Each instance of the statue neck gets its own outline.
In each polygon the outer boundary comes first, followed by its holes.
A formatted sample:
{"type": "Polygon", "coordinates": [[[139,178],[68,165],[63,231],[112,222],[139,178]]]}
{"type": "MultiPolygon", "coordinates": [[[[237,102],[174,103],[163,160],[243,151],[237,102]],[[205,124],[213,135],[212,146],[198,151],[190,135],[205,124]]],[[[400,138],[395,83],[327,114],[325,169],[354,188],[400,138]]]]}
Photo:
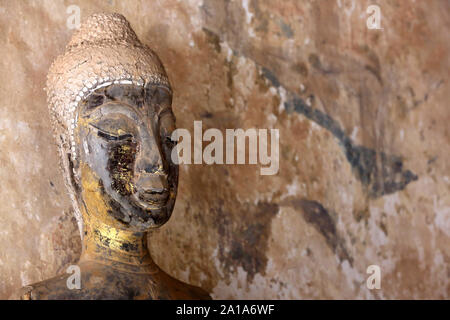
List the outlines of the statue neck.
{"type": "Polygon", "coordinates": [[[154,273],[158,270],[151,257],[147,245],[147,232],[134,232],[127,230],[112,227],[100,221],[94,217],[90,216],[89,219],[85,219],[85,232],[83,240],[83,250],[81,258],[82,261],[93,261],[122,271],[134,273],[154,273]]]}

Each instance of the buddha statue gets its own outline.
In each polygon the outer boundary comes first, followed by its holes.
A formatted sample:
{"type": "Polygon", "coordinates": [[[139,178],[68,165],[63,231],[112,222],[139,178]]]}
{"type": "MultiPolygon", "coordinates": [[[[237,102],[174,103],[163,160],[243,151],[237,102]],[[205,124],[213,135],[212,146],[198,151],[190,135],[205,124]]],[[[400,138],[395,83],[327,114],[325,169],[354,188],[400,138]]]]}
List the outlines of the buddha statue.
{"type": "Polygon", "coordinates": [[[80,275],[80,288],[68,288],[68,278],[72,275],[67,273],[20,289],[12,298],[33,299],[210,299],[209,295],[201,289],[176,280],[163,271],[153,262],[147,247],[147,235],[149,231],[162,225],[170,218],[176,199],[178,179],[178,168],[170,155],[175,142],[170,139],[175,126],[175,119],[171,108],[172,90],[162,63],[153,51],[141,43],[125,18],[119,14],[94,14],[75,32],[64,53],[55,60],[48,73],[47,88],[48,102],[61,162],[65,183],[68,189],[81,232],[82,242],[82,253],[78,264],[80,275]]]}

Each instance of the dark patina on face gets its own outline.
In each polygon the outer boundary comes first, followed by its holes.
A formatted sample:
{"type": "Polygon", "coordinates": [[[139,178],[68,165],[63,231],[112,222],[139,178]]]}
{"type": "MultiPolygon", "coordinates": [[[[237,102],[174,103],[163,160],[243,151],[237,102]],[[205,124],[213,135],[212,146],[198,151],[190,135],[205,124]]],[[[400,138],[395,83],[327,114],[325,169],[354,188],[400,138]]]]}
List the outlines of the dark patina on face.
{"type": "MultiPolygon", "coordinates": [[[[116,84],[103,88],[97,89],[82,103],[77,124],[76,137],[80,147],[80,162],[82,167],[87,168],[81,171],[81,184],[93,183],[88,181],[85,173],[88,169],[90,178],[97,180],[100,195],[95,195],[103,199],[108,216],[118,222],[119,226],[142,232],[150,228],[160,226],[169,219],[175,202],[178,179],[178,166],[172,162],[171,152],[175,143],[170,139],[175,126],[175,119],[171,109],[171,94],[168,89],[157,85],[144,87],[122,84],[116,84]]],[[[89,203],[89,193],[83,193],[84,204],[89,203]]],[[[91,215],[95,211],[86,206],[91,215]]],[[[106,217],[96,217],[103,222],[106,217]]]]}

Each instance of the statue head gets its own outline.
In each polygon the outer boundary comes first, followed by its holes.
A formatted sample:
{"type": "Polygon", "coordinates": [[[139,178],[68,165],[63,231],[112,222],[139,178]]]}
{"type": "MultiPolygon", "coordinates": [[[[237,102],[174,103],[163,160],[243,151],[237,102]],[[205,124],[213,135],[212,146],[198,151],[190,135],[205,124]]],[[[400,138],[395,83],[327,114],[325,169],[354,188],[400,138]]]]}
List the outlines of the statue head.
{"type": "Polygon", "coordinates": [[[48,102],[66,185],[70,194],[81,231],[83,230],[83,220],[95,219],[109,226],[140,232],[144,232],[151,228],[160,226],[168,220],[174,207],[178,178],[178,168],[172,160],[171,153],[174,143],[170,138],[175,126],[175,119],[171,108],[172,90],[163,66],[156,54],[146,46],[141,43],[125,18],[118,14],[95,14],[88,18],[71,39],[64,54],[58,57],[50,68],[47,84],[48,102]]]}

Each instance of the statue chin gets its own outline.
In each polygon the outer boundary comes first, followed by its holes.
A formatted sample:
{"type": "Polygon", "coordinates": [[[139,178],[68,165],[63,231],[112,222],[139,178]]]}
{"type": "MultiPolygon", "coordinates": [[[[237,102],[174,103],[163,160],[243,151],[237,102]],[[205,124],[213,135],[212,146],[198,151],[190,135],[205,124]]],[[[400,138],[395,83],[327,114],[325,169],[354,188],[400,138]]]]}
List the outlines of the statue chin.
{"type": "Polygon", "coordinates": [[[72,266],[73,274],[67,273],[23,288],[14,294],[12,298],[25,299],[210,299],[209,295],[201,289],[187,284],[170,277],[153,262],[147,247],[147,231],[162,225],[170,219],[176,199],[178,180],[178,166],[171,160],[171,152],[174,145],[170,138],[175,128],[175,118],[172,111],[172,91],[165,70],[156,54],[140,42],[126,19],[118,14],[93,14],[72,38],[64,54],[56,59],[49,70],[47,86],[48,99],[64,176],[72,201],[76,216],[82,226],[83,252],[76,266],[72,266]]]}

